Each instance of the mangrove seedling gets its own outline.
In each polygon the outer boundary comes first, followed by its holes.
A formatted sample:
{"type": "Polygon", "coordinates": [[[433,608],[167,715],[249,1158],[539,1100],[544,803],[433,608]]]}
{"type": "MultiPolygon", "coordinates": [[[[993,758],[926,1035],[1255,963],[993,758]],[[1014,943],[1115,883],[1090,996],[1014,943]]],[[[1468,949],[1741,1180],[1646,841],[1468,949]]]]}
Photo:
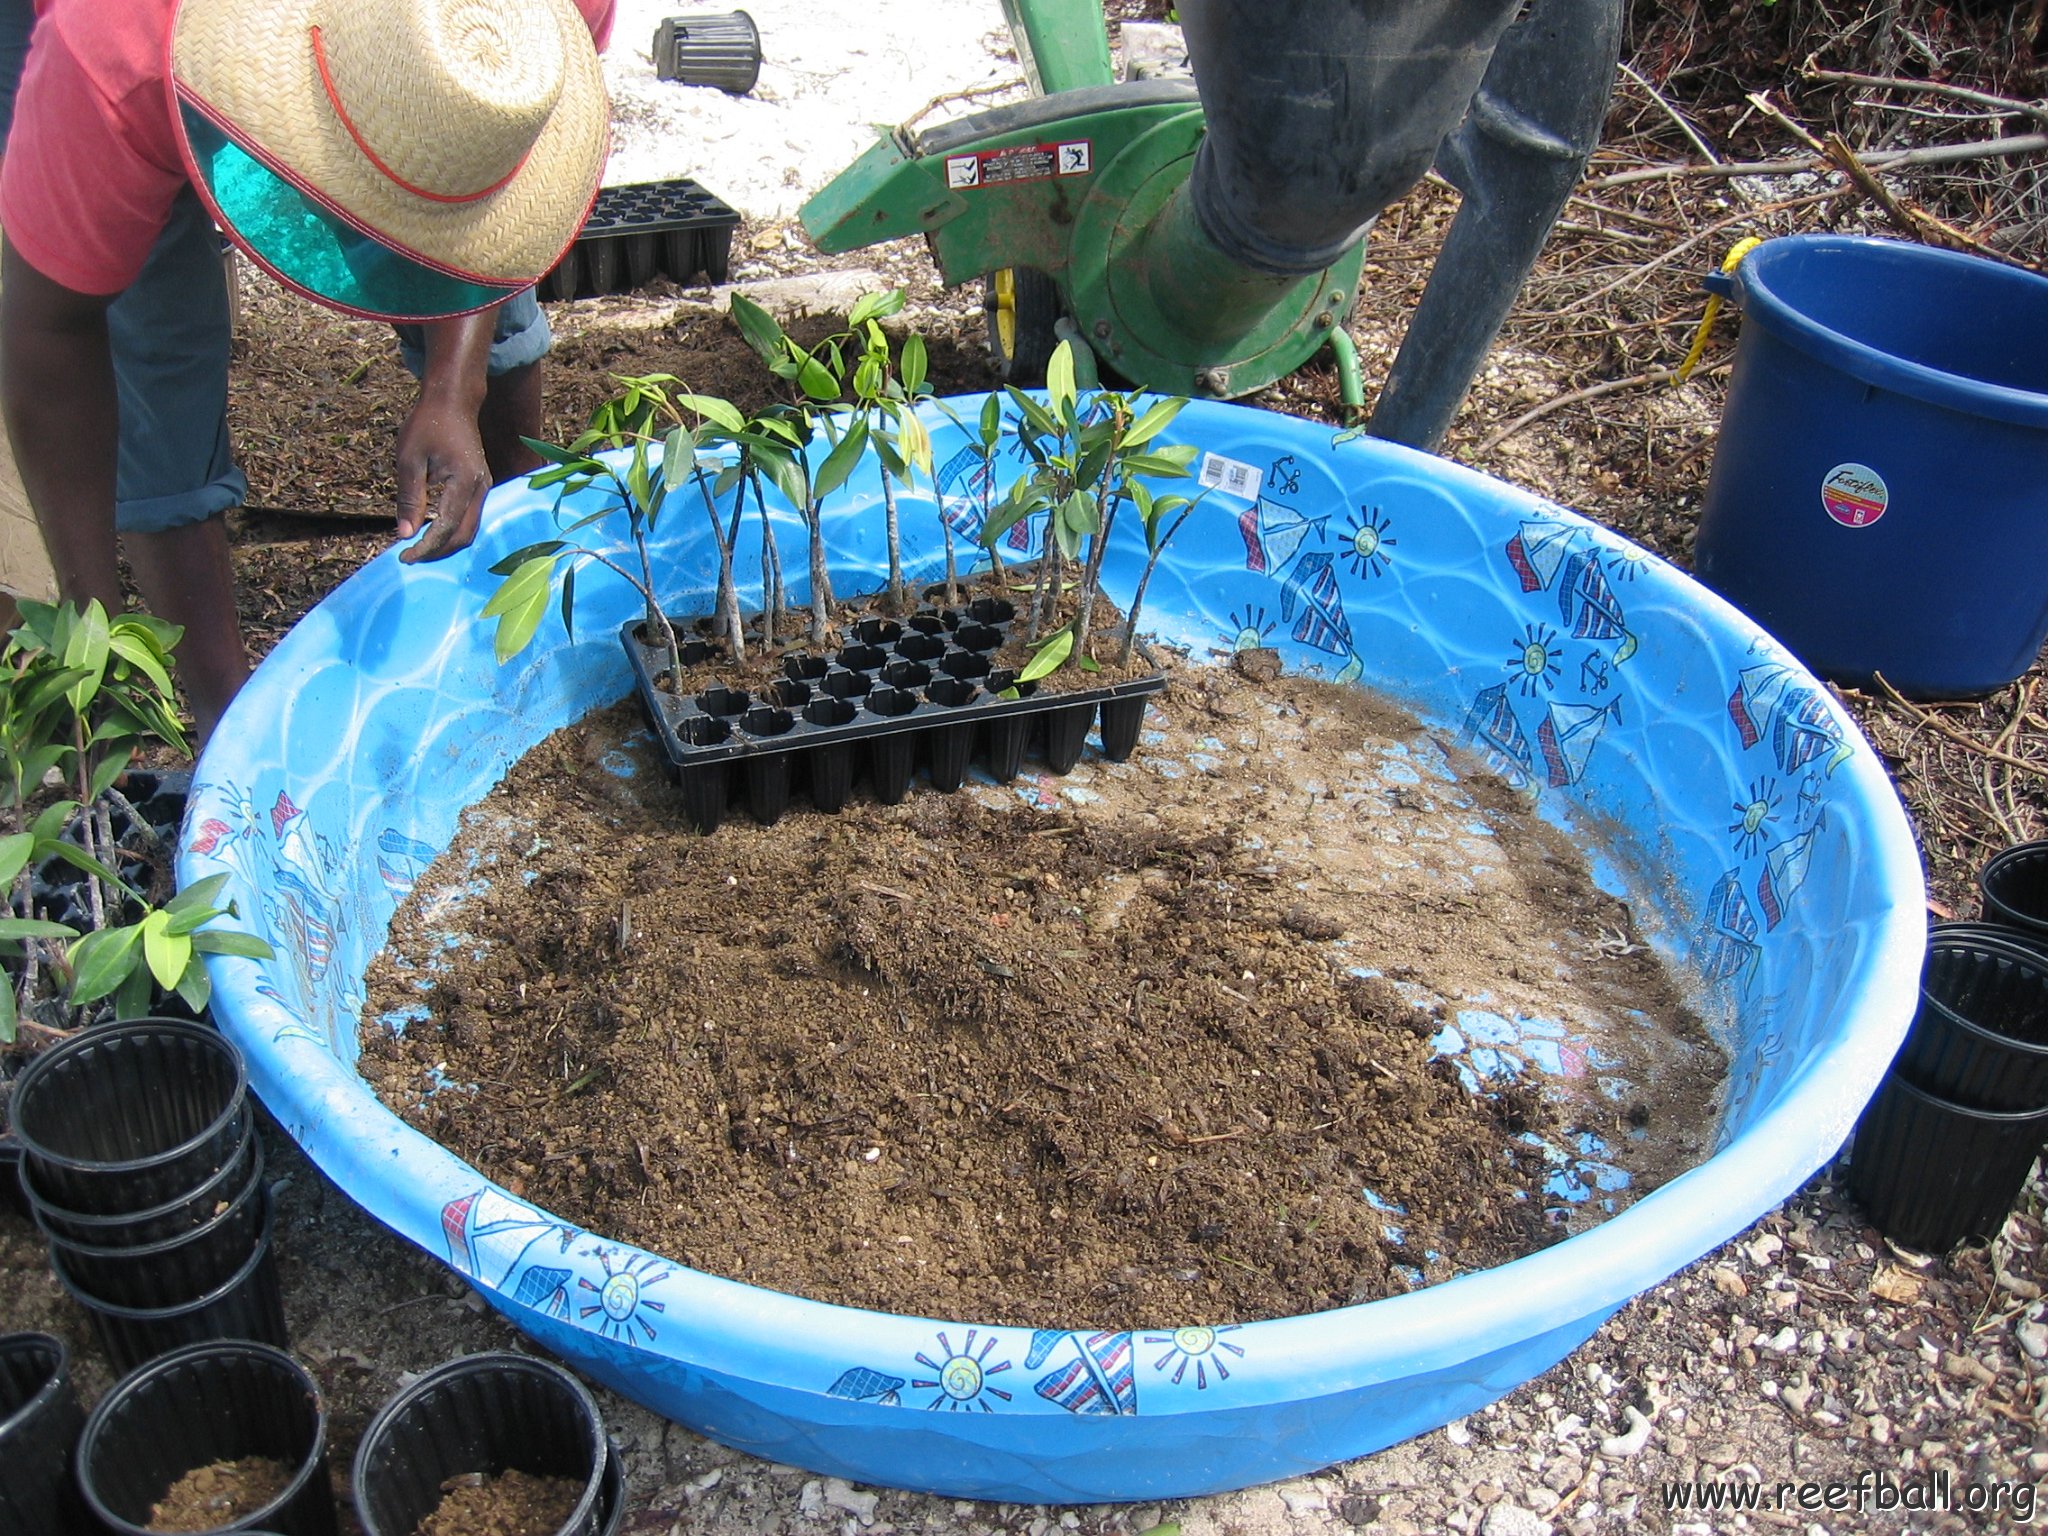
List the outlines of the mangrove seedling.
{"type": "MultiPolygon", "coordinates": [[[[1017,680],[1025,683],[1068,665],[1097,669],[1090,647],[1102,563],[1122,505],[1133,502],[1144,522],[1148,544],[1147,581],[1167,541],[1194,505],[1184,497],[1155,495],[1145,480],[1188,478],[1196,450],[1191,444],[1148,448],[1188,403],[1184,397],[1159,399],[1141,409],[1131,395],[1104,390],[1083,397],[1076,386],[1072,345],[1062,341],[1048,364],[1046,394],[1043,403],[1012,387],[1006,391],[1018,410],[1017,437],[1032,467],[1017,479],[983,527],[980,541],[994,556],[994,542],[1018,522],[1043,512],[1048,515],[1028,637],[1038,649],[1017,680]],[[1064,568],[1071,562],[1079,567],[1072,584],[1075,609],[1069,621],[1049,630],[1068,585],[1064,568]]],[[[1137,614],[1134,602],[1121,659],[1127,661],[1137,614]]]]}
{"type": "Polygon", "coordinates": [[[21,621],[0,651],[0,886],[8,895],[0,914],[0,1046],[14,1046],[25,1028],[48,1039],[109,1011],[121,1019],[147,1013],[159,991],[178,995],[196,1013],[210,1000],[210,985],[202,957],[210,953],[269,959],[272,947],[253,935],[203,926],[236,910],[216,903],[228,876],[214,876],[174,894],[170,851],[120,788],[138,748],[153,744],[185,754],[188,742],[171,701],[170,656],[183,631],[146,614],[109,616],[96,600],[80,608],[23,601],[21,621]],[[51,886],[39,890],[39,878],[62,864],[77,875],[69,922],[50,916],[51,886]],[[117,814],[129,835],[116,834],[117,814]]]}

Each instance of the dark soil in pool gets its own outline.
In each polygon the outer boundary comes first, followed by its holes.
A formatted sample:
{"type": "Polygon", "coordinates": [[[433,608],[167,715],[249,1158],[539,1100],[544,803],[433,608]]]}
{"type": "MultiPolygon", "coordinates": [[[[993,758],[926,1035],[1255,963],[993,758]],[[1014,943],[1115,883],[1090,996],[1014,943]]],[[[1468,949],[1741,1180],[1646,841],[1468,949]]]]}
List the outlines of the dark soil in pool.
{"type": "Polygon", "coordinates": [[[1545,1193],[1546,1158],[1521,1136],[1636,1138],[1637,1191],[1697,1159],[1721,1062],[1636,939],[1627,908],[1594,888],[1579,853],[1502,784],[1477,770],[1383,774],[1389,759],[1426,768],[1435,749],[1414,723],[1350,687],[1181,666],[1133,760],[944,794],[916,787],[906,801],[689,834],[633,705],[601,711],[539,745],[467,819],[456,842],[393,922],[394,944],[372,969],[361,1068],[389,1105],[517,1194],[601,1232],[715,1273],[853,1306],[1021,1325],[1127,1327],[1272,1317],[1366,1300],[1542,1247],[1575,1224],[1575,1209],[1545,1193]],[[1538,1094],[1527,1079],[1475,1097],[1431,1050],[1444,1008],[1412,1006],[1413,986],[1548,1018],[1630,1015],[1668,1044],[1617,1099],[1579,1078],[1538,1094]],[[1447,831],[1484,825],[1485,868],[1447,831]],[[399,1035],[379,1019],[425,1008],[399,1035]]]}

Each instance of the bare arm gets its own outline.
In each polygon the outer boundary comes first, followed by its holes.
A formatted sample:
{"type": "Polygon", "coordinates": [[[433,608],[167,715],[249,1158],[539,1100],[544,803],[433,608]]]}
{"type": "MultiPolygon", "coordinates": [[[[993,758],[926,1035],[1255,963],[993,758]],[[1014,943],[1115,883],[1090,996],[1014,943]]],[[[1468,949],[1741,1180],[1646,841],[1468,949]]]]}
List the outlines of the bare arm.
{"type": "Polygon", "coordinates": [[[63,594],[80,603],[96,598],[112,613],[122,608],[116,563],[114,521],[117,411],[106,311],[111,298],[78,293],[46,277],[0,240],[0,401],[26,493],[37,513],[63,594]]]}
{"type": "Polygon", "coordinates": [[[405,562],[440,559],[468,546],[475,536],[482,500],[491,482],[478,427],[478,412],[487,387],[486,368],[496,320],[496,309],[423,326],[426,358],[419,399],[400,431],[397,449],[398,532],[409,537],[427,520],[429,494],[439,488],[431,513],[433,527],[419,543],[400,554],[405,562]]]}

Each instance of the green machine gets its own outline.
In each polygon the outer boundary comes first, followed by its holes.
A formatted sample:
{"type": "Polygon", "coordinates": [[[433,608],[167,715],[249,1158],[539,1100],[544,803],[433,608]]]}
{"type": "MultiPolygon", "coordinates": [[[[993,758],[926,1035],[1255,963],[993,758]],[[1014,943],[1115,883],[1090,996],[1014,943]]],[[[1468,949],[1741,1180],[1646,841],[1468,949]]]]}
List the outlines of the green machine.
{"type": "Polygon", "coordinates": [[[1099,0],[1002,0],[1033,97],[921,131],[891,130],[801,210],[810,237],[828,254],[922,234],[947,285],[986,279],[992,354],[1007,380],[1034,383],[1061,337],[1117,376],[1162,392],[1231,399],[1266,387],[1329,346],[1348,405],[1363,408],[1363,383],[1344,323],[1356,299],[1371,222],[1435,165],[1464,198],[1368,426],[1373,433],[1427,448],[1441,438],[1597,139],[1619,48],[1622,0],[1184,0],[1179,11],[1194,79],[1116,81],[1099,0]]]}

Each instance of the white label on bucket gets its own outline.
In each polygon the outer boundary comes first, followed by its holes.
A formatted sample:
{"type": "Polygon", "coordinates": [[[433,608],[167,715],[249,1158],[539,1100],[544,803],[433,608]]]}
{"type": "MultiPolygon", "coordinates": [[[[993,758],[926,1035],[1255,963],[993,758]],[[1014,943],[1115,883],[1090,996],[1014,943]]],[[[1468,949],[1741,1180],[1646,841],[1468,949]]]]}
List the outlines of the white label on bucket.
{"type": "Polygon", "coordinates": [[[1878,521],[1887,510],[1889,495],[1887,486],[1881,475],[1870,467],[1856,463],[1843,463],[1831,470],[1822,482],[1821,498],[1828,517],[1842,526],[1852,528],[1866,527],[1878,521]]]}
{"type": "Polygon", "coordinates": [[[1198,484],[1246,499],[1255,499],[1263,477],[1262,472],[1253,465],[1211,452],[1205,452],[1198,470],[1198,484]]]}

